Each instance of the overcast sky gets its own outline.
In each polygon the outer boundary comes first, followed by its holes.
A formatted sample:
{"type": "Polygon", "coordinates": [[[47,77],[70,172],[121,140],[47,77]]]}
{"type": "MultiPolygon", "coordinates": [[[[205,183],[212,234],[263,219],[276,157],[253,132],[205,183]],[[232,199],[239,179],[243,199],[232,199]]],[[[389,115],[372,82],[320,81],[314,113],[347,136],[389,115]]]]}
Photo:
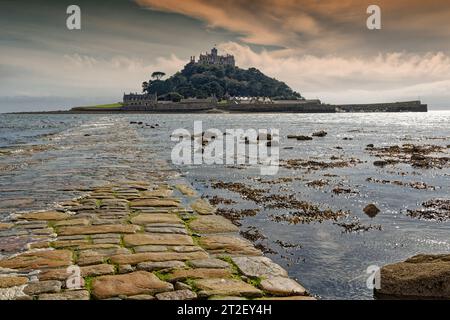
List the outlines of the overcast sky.
{"type": "Polygon", "coordinates": [[[66,109],[74,106],[121,101],[123,92],[140,90],[141,83],[154,71],[164,71],[169,75],[181,69],[191,56],[207,50],[217,44],[220,51],[235,55],[238,66],[245,68],[254,66],[271,76],[283,81],[307,98],[319,98],[326,103],[356,103],[413,100],[420,98],[434,108],[450,108],[450,2],[446,0],[198,0],[106,0],[102,1],[78,0],[0,0],[0,112],[34,110],[66,109]],[[82,29],[69,31],[66,27],[66,8],[72,4],[80,5],[82,13],[82,29]],[[371,4],[380,5],[382,12],[382,29],[371,31],[366,28],[367,8],[371,4]]]}

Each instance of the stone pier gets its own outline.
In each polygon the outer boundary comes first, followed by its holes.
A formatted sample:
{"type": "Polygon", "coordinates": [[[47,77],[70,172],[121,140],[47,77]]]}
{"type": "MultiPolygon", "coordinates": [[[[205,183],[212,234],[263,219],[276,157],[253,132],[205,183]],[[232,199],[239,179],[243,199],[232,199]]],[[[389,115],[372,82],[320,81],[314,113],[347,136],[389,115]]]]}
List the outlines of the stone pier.
{"type": "Polygon", "coordinates": [[[3,254],[0,263],[0,299],[41,300],[87,300],[92,299],[171,300],[218,299],[285,299],[306,300],[313,299],[299,283],[289,278],[286,270],[266,257],[249,242],[238,235],[238,228],[225,218],[214,214],[215,208],[202,198],[187,184],[175,184],[149,179],[145,181],[119,181],[85,190],[84,195],[73,200],[58,203],[51,209],[44,211],[16,213],[11,221],[0,223],[0,238],[3,254]]]}

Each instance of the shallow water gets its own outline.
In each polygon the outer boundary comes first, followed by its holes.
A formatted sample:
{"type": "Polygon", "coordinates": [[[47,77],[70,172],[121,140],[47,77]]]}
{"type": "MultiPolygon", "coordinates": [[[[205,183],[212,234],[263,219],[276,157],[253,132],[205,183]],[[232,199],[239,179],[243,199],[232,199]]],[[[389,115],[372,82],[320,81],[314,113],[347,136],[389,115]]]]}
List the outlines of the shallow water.
{"type": "Polygon", "coordinates": [[[241,231],[255,226],[266,238],[256,241],[275,252],[267,254],[285,268],[315,295],[325,299],[372,299],[372,292],[366,286],[366,268],[371,265],[382,265],[402,260],[417,253],[441,253],[450,251],[449,222],[425,221],[411,218],[405,214],[406,209],[418,208],[423,201],[435,198],[448,198],[450,183],[450,169],[416,169],[404,164],[380,168],[373,165],[375,158],[364,149],[368,143],[377,146],[400,145],[408,143],[446,146],[450,144],[450,112],[431,112],[426,114],[411,113],[397,114],[243,114],[136,115],[0,115],[0,151],[9,151],[0,155],[0,217],[6,218],[15,211],[49,207],[54,202],[80,195],[83,187],[114,179],[139,178],[139,171],[151,171],[155,161],[169,160],[173,144],[170,140],[170,133],[179,127],[193,131],[193,120],[203,120],[203,129],[216,128],[221,130],[237,128],[280,129],[280,160],[303,159],[329,162],[331,156],[339,156],[345,159],[356,158],[362,161],[353,167],[306,171],[281,168],[276,176],[261,177],[255,168],[233,168],[221,166],[177,166],[181,173],[203,194],[236,200],[236,204],[218,206],[232,208],[261,208],[256,216],[243,218],[241,231]],[[329,221],[295,225],[271,220],[271,216],[290,212],[282,209],[265,209],[251,201],[242,199],[239,194],[225,190],[211,188],[211,181],[240,182],[256,188],[268,189],[275,194],[293,194],[296,198],[336,210],[349,210],[351,215],[338,222],[350,222],[357,217],[362,225],[381,226],[382,230],[373,229],[367,232],[345,233],[343,228],[329,221]],[[368,182],[369,177],[383,180],[410,182],[424,182],[436,190],[419,190],[406,186],[368,182]],[[310,141],[286,140],[288,134],[308,135],[319,130],[327,130],[328,136],[310,141]],[[374,218],[370,218],[361,211],[368,203],[375,203],[382,211],[374,218]],[[329,184],[321,188],[313,188],[306,185],[309,180],[327,179],[329,184]],[[277,184],[262,183],[259,179],[271,180],[289,176],[294,181],[277,184]],[[348,195],[332,193],[332,189],[340,185],[358,193],[348,195]],[[155,130],[148,126],[131,125],[129,121],[141,121],[145,124],[160,124],[155,130]],[[279,241],[293,246],[282,248],[279,241]]]}

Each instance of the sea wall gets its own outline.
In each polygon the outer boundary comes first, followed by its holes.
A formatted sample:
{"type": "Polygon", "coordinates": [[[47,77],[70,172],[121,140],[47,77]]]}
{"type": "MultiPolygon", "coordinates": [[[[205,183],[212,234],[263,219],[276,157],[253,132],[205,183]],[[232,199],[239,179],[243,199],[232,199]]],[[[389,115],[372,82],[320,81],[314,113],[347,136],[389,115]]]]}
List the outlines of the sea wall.
{"type": "Polygon", "coordinates": [[[371,104],[358,104],[336,105],[336,112],[427,112],[428,108],[426,104],[422,104],[421,101],[410,101],[406,102],[385,103],[371,104]]]}

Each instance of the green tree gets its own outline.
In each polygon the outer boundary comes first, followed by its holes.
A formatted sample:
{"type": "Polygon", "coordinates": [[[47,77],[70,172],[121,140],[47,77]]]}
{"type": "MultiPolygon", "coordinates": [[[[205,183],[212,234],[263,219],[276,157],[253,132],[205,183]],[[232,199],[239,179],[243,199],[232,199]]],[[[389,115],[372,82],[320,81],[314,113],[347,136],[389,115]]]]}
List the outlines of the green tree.
{"type": "Polygon", "coordinates": [[[159,81],[160,80],[166,75],[164,72],[158,71],[156,71],[152,73],[151,77],[159,81]]]}

